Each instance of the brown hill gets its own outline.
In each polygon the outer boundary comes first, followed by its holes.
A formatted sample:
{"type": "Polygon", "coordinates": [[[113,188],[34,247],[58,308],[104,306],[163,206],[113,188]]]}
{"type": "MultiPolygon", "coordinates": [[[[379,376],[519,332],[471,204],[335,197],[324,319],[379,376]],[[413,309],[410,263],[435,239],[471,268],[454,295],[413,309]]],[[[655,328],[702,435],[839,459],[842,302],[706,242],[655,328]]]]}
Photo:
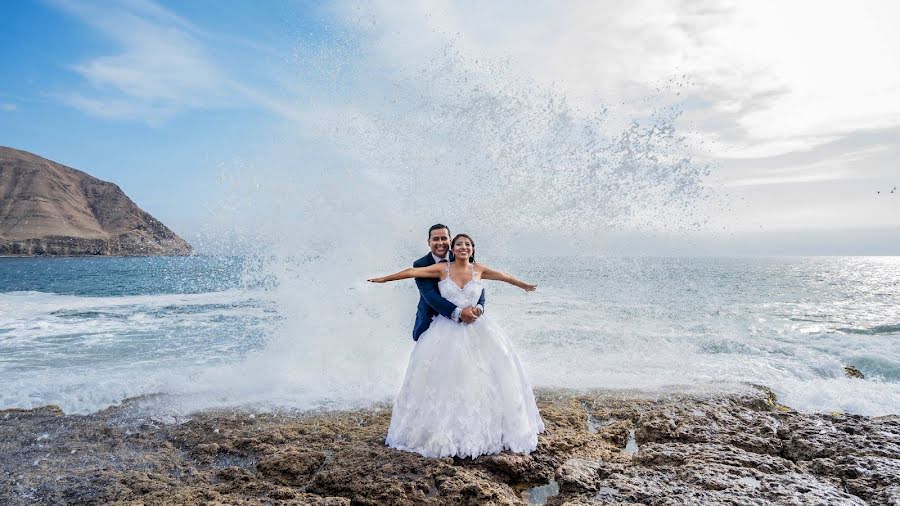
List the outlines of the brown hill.
{"type": "Polygon", "coordinates": [[[141,209],[114,184],[100,180],[80,171],[27,152],[0,146],[0,255],[186,255],[192,253],[191,246],[159,221],[141,209]]]}

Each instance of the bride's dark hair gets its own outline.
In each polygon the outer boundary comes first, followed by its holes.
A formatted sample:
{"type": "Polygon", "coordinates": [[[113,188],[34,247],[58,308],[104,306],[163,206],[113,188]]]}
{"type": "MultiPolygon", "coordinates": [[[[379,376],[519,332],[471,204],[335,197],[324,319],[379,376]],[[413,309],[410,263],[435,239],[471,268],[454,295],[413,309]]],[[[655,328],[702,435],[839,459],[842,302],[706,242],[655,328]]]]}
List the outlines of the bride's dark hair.
{"type": "Polygon", "coordinates": [[[469,257],[469,263],[475,263],[475,243],[473,239],[468,235],[463,233],[459,233],[453,238],[451,242],[451,253],[458,239],[465,238],[469,240],[472,246],[472,251],[469,257]]]}

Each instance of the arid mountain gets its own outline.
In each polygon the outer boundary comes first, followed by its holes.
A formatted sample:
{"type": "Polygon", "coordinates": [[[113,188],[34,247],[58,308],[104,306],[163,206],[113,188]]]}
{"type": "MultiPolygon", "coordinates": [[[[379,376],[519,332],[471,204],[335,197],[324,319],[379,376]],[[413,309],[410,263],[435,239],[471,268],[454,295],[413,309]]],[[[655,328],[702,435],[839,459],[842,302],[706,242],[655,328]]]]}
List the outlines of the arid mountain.
{"type": "Polygon", "coordinates": [[[0,255],[185,255],[193,253],[191,246],[159,221],[138,207],[117,185],[97,179],[87,174],[24,151],[0,146],[0,255]]]}

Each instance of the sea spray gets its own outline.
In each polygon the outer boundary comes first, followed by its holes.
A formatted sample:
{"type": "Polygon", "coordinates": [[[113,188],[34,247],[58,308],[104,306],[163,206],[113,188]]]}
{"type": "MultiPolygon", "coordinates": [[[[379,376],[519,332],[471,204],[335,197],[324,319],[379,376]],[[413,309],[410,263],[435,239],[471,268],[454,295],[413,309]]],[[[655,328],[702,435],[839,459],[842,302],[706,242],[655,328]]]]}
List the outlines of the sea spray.
{"type": "Polygon", "coordinates": [[[685,135],[676,127],[680,113],[678,106],[650,107],[640,116],[613,119],[609,106],[593,110],[571,104],[560,91],[517,73],[508,62],[475,59],[450,42],[417,67],[372,67],[370,40],[339,36],[341,50],[313,51],[302,58],[298,71],[312,71],[319,88],[297,104],[295,135],[257,162],[230,167],[226,175],[235,192],[226,205],[234,233],[248,239],[253,275],[273,280],[272,293],[282,318],[264,349],[228,370],[211,371],[197,386],[234,398],[306,403],[389,398],[399,384],[411,344],[410,331],[417,295],[411,281],[385,286],[366,285],[364,279],[402,269],[427,250],[426,230],[438,221],[474,235],[482,258],[547,254],[547,244],[565,242],[577,250],[607,230],[681,229],[701,227],[702,218],[692,211],[691,203],[704,198],[705,165],[693,162],[685,135]]]}
{"type": "Polygon", "coordinates": [[[394,65],[374,55],[372,40],[352,35],[328,51],[305,54],[297,64],[297,81],[305,87],[302,100],[278,104],[291,120],[265,152],[223,166],[221,182],[228,195],[210,208],[209,251],[241,255],[237,284],[226,261],[220,269],[197,257],[170,265],[166,259],[6,259],[0,271],[0,402],[5,408],[59,404],[66,412],[93,412],[134,395],[153,394],[151,412],[168,403],[187,413],[210,406],[258,405],[302,409],[390,399],[400,382],[412,342],[410,334],[417,294],[412,281],[373,286],[362,280],[402,268],[426,251],[425,230],[437,220],[476,237],[479,260],[539,284],[538,292],[527,294],[497,282],[488,286],[488,312],[509,332],[535,385],[643,389],[698,383],[717,390],[730,381],[767,384],[783,403],[797,409],[878,414],[897,413],[900,394],[898,267],[896,258],[728,259],[605,257],[604,230],[690,230],[705,226],[704,164],[694,161],[676,97],[662,99],[593,108],[574,104],[558,89],[536,83],[504,62],[473,58],[450,43],[416,65],[394,65]],[[78,281],[75,291],[61,284],[53,266],[78,281]],[[865,379],[845,378],[842,366],[850,364],[864,373],[865,379]],[[22,264],[40,281],[22,287],[22,264]],[[181,291],[225,290],[183,297],[181,291]],[[210,282],[180,282],[200,275],[210,282]]]}

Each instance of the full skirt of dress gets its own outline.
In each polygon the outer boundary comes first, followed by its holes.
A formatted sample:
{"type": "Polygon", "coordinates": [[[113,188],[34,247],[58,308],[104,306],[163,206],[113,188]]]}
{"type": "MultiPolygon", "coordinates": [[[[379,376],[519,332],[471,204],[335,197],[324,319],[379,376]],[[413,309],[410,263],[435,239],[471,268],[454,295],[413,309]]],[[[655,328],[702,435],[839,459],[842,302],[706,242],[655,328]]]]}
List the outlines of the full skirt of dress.
{"type": "Polygon", "coordinates": [[[460,324],[441,316],[435,317],[429,329],[421,335],[411,354],[402,387],[395,401],[386,443],[392,448],[419,453],[427,457],[476,457],[480,455],[497,453],[506,449],[519,453],[529,453],[537,447],[537,435],[544,430],[531,387],[508,338],[499,326],[483,314],[474,324],[460,324]]]}

